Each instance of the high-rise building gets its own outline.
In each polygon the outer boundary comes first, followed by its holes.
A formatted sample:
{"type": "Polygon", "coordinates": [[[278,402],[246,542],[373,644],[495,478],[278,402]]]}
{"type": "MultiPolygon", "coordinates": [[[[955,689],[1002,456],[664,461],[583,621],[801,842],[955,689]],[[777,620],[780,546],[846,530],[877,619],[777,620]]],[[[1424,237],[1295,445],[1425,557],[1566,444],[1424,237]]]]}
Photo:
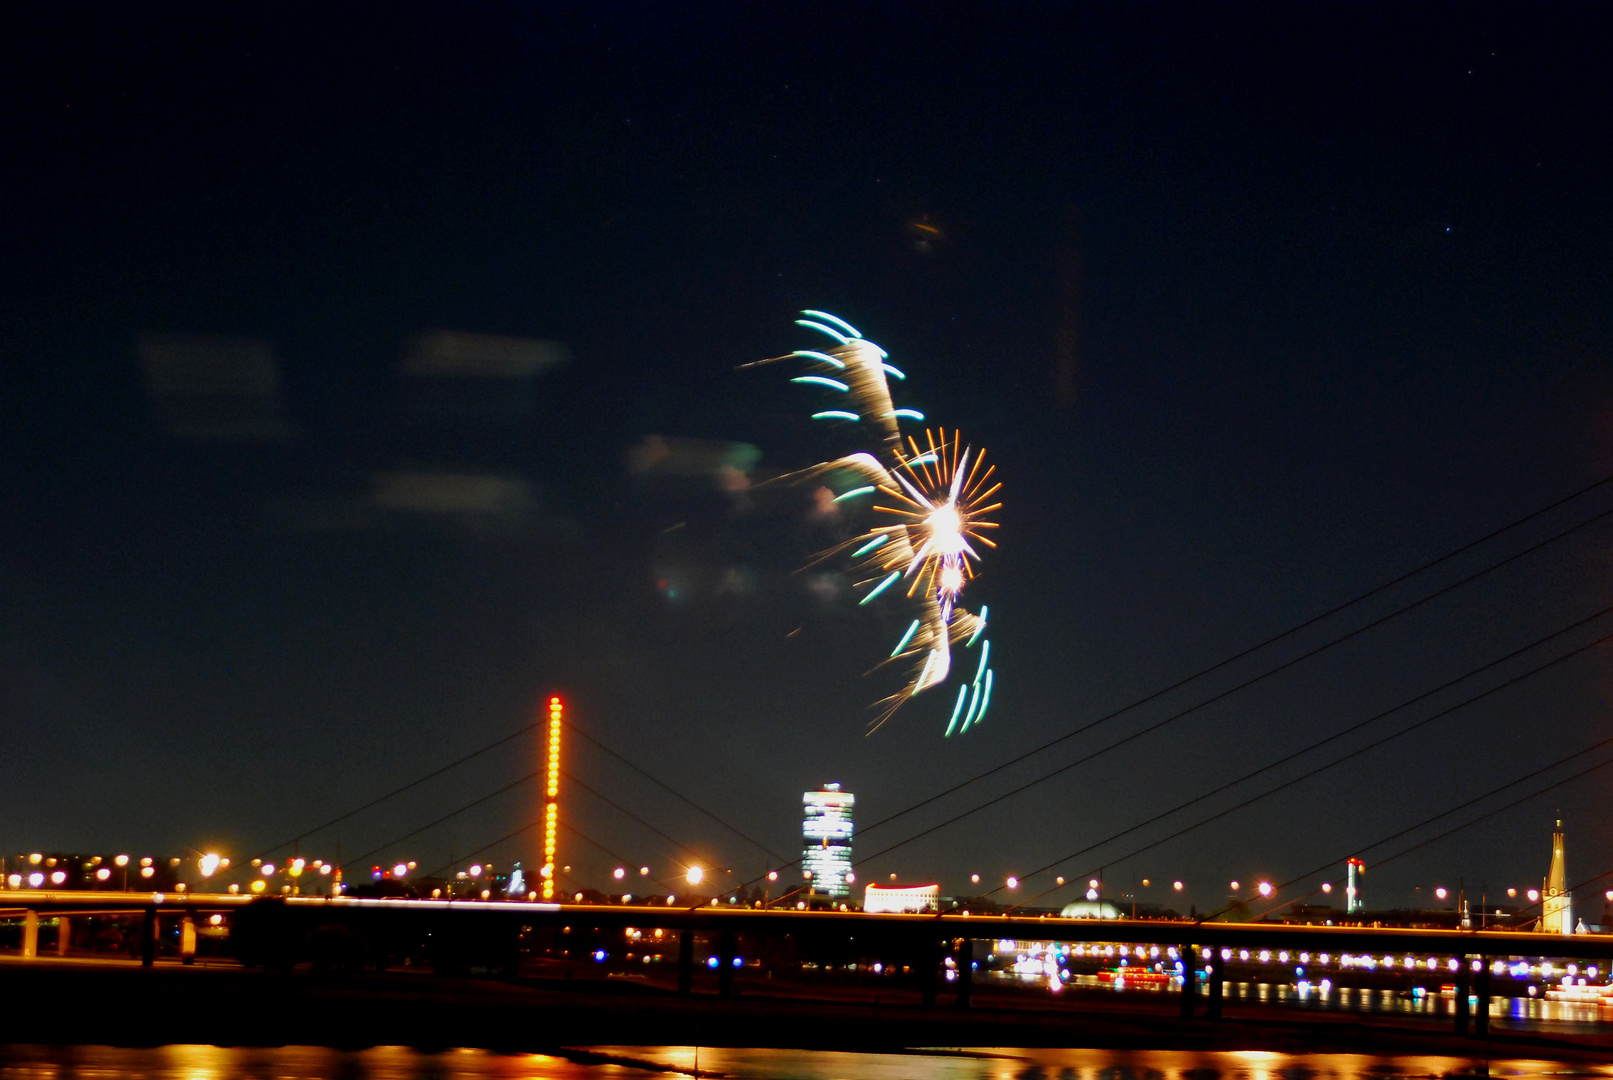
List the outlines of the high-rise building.
{"type": "Polygon", "coordinates": [[[1353,914],[1362,910],[1363,905],[1359,890],[1358,877],[1365,874],[1365,864],[1360,858],[1352,857],[1347,861],[1346,914],[1353,914]]]}
{"type": "Polygon", "coordinates": [[[1542,892],[1542,913],[1540,928],[1543,933],[1570,934],[1574,932],[1571,897],[1567,890],[1564,846],[1564,833],[1559,819],[1553,837],[1553,854],[1542,892]]]}
{"type": "Polygon", "coordinates": [[[839,783],[828,783],[821,790],[804,792],[803,850],[802,867],[809,877],[812,891],[837,898],[850,896],[852,880],[853,794],[841,791],[839,783]]]}

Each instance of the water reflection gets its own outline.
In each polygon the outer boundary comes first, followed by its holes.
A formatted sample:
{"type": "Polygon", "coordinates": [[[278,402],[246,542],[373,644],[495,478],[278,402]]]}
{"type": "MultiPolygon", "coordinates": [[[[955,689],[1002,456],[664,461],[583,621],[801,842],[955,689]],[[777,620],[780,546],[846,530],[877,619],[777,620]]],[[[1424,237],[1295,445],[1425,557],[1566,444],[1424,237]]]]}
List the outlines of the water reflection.
{"type": "Polygon", "coordinates": [[[239,1048],[184,1046],[141,1048],[0,1046],[0,1080],[423,1080],[650,1080],[695,1074],[747,1080],[1384,1080],[1485,1075],[1510,1078],[1613,1077],[1613,1066],[1563,1064],[1523,1060],[1482,1063],[1460,1058],[1277,1053],[1078,1050],[939,1050],[908,1054],[878,1054],[679,1047],[598,1047],[565,1051],[566,1056],[494,1053],[480,1050],[421,1051],[398,1046],[349,1051],[311,1047],[239,1048]]]}
{"type": "MultiPolygon", "coordinates": [[[[1455,1002],[1454,994],[1430,992],[1418,987],[1406,990],[1336,986],[1326,979],[1314,983],[1305,981],[1295,984],[1233,981],[1223,983],[1226,1003],[1278,1003],[1302,1008],[1429,1017],[1454,1016],[1455,1002]]],[[[1541,1031],[1566,1030],[1613,1020],[1613,1010],[1594,1001],[1565,1001],[1526,997],[1493,997],[1490,1004],[1491,1023],[1498,1027],[1541,1031]]],[[[1069,984],[1116,993],[1159,993],[1153,989],[1119,991],[1090,975],[1073,976],[1069,984]]],[[[1477,1009],[1477,997],[1470,997],[1470,1009],[1477,1009]]]]}

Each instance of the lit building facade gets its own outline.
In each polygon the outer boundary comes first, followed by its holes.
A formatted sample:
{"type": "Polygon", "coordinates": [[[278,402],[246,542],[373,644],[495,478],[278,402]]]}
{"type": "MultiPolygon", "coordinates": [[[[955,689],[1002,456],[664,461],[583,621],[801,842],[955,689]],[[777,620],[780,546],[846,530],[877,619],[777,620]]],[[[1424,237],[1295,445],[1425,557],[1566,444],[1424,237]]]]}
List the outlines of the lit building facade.
{"type": "Polygon", "coordinates": [[[920,913],[937,912],[939,908],[939,884],[896,887],[866,886],[863,911],[870,913],[920,913]]]}
{"type": "Polygon", "coordinates": [[[1364,909],[1359,889],[1358,878],[1365,873],[1365,864],[1360,858],[1352,857],[1347,861],[1346,874],[1346,914],[1354,914],[1364,909]]]}
{"type": "Polygon", "coordinates": [[[803,850],[802,863],[804,872],[810,876],[811,891],[841,899],[849,897],[854,876],[852,870],[852,851],[854,795],[840,790],[840,784],[824,784],[823,790],[804,792],[803,850]]]}
{"type": "Polygon", "coordinates": [[[1542,891],[1542,914],[1539,926],[1542,932],[1554,934],[1572,934],[1575,928],[1572,911],[1572,899],[1567,887],[1564,835],[1560,819],[1553,836],[1553,853],[1542,891]]]}

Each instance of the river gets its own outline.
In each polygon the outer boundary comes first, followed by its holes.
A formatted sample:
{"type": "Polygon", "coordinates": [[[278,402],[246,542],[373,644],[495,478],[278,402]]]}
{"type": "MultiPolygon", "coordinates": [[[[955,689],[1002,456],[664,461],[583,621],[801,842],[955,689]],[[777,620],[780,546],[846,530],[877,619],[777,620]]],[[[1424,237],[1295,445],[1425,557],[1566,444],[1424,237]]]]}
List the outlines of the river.
{"type": "Polygon", "coordinates": [[[0,1046],[0,1080],[652,1080],[693,1074],[698,1062],[699,1074],[742,1080],[1358,1080],[1482,1076],[1518,1078],[1613,1077],[1613,1066],[1519,1060],[1283,1053],[1078,1050],[946,1050],[897,1054],[677,1047],[595,1047],[566,1057],[467,1050],[429,1052],[401,1047],[337,1050],[312,1047],[248,1048],[178,1045],[151,1048],[0,1046]]]}

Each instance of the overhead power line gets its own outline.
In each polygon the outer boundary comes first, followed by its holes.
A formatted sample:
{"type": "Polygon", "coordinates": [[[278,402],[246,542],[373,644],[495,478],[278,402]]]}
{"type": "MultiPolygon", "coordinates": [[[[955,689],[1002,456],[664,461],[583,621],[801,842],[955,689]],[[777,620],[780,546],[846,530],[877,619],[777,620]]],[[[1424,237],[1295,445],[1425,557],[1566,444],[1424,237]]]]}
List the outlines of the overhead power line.
{"type": "MultiPolygon", "coordinates": [[[[1181,812],[1374,724],[1392,715],[1453,688],[1486,671],[1504,664],[1536,649],[1547,642],[1584,627],[1613,612],[1612,604],[1589,616],[1458,676],[1444,683],[1324,737],[1256,769],[1132,825],[1065,857],[1061,862],[1080,857],[1181,812]]],[[[1362,749],[1370,749],[1421,728],[1443,714],[1434,714],[1362,749]]]]}
{"type": "MultiPolygon", "coordinates": [[[[863,828],[864,835],[938,801],[1226,667],[1458,557],[1612,482],[1612,473],[1576,491],[1258,643],[1061,736],[863,828]]],[[[1247,687],[1432,600],[1612,514],[1610,508],[1391,613],[1137,733],[1020,786],[937,827],[945,827],[1091,759],[1247,687]]],[[[527,725],[384,794],[263,851],[260,858],[351,819],[533,731],[533,726],[527,725]]],[[[782,869],[795,865],[801,860],[784,857],[596,738],[567,724],[574,733],[716,823],[780,862],[782,869]]],[[[669,837],[593,789],[581,786],[673,843],[669,837]]],[[[509,789],[505,787],[458,810],[455,815],[509,789]]],[[[934,827],[880,853],[886,853],[933,831],[934,827]]]]}
{"type": "MultiPolygon", "coordinates": [[[[1394,861],[1573,782],[1613,765],[1613,756],[1600,762],[1492,809],[1469,821],[1421,841],[1376,861],[1375,865],[1381,866],[1394,861]]],[[[1596,743],[1464,803],[1354,851],[1358,855],[1416,831],[1441,818],[1449,816],[1576,758],[1613,744],[1611,738],[1596,743]]],[[[1278,891],[1310,879],[1350,857],[1343,855],[1277,886],[1278,891]]],[[[1314,894],[1314,890],[1267,910],[1262,917],[1314,894]]],[[[1232,909],[1228,907],[1204,917],[1199,922],[1209,921],[1232,909]]],[[[1608,875],[1602,873],[1572,887],[1577,888],[1608,875]]],[[[1525,911],[1536,905],[1530,904],[1518,910],[1525,911]]]]}
{"type": "MultiPolygon", "coordinates": [[[[1613,515],[1613,508],[1609,508],[1424,596],[1269,669],[1082,756],[1065,765],[1016,786],[990,800],[943,822],[941,828],[1017,795],[1132,742],[1159,731],[1192,714],[1236,694],[1400,616],[1425,605],[1577,531],[1613,515]]],[[[1001,764],[862,828],[865,835],[1000,772],[1036,756],[1113,720],[1181,686],[1294,633],[1449,558],[1453,553],[1360,597],[1171,686],[1096,719],[1001,764]]],[[[1460,551],[1468,550],[1483,540],[1465,545],[1460,551]]],[[[926,835],[936,830],[934,826],[917,835],[926,835]]]]}
{"type": "MultiPolygon", "coordinates": [[[[1402,730],[1389,735],[1194,822],[1108,862],[1123,862],[1170,842],[1306,781],[1343,763],[1377,748],[1433,721],[1452,714],[1474,703],[1520,683],[1532,676],[1613,640],[1613,633],[1585,644],[1431,715],[1402,730]]],[[[1067,855],[1025,875],[1025,879],[1047,872],[1078,855],[1067,855]]],[[[999,890],[995,889],[983,895],[991,895],[999,890]]]]}

